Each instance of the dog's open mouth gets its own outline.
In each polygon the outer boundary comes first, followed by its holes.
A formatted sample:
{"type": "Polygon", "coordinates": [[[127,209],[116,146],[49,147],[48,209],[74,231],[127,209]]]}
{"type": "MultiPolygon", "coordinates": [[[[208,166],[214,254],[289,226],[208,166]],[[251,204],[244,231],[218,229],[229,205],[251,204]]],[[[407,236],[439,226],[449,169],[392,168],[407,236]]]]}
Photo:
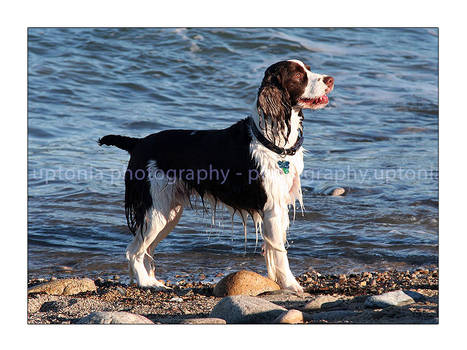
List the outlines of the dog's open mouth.
{"type": "Polygon", "coordinates": [[[329,99],[327,95],[322,95],[324,96],[308,99],[310,98],[300,98],[299,102],[303,105],[303,108],[309,108],[314,109],[321,108],[325,106],[329,103],[329,99]]]}

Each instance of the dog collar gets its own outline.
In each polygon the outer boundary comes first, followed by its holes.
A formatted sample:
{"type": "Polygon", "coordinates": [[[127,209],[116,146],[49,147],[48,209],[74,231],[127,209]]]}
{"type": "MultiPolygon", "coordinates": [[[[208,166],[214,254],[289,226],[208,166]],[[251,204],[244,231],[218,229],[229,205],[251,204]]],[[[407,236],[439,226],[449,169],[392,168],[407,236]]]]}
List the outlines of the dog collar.
{"type": "Polygon", "coordinates": [[[258,129],[252,117],[248,117],[251,129],[253,133],[260,143],[267,148],[272,151],[282,156],[286,156],[288,155],[293,156],[298,150],[302,146],[304,138],[303,135],[303,131],[300,129],[298,129],[299,135],[295,144],[290,148],[286,149],[278,146],[273,143],[266,138],[258,129]]]}

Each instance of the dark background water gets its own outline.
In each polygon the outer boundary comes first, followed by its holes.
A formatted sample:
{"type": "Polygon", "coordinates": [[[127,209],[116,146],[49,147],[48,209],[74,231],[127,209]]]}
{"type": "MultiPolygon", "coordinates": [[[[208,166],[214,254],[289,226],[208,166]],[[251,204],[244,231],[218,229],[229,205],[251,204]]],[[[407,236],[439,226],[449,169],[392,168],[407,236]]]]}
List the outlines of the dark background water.
{"type": "MultiPolygon", "coordinates": [[[[169,128],[223,128],[246,116],[251,109],[265,69],[275,61],[297,58],[310,65],[313,71],[332,75],[336,81],[328,107],[319,111],[305,111],[305,172],[302,180],[305,207],[304,216],[298,215],[289,232],[291,270],[298,274],[311,267],[325,273],[389,269],[408,269],[438,263],[438,31],[430,28],[247,28],[182,28],[152,29],[31,28],[28,34],[28,270],[30,277],[67,274],[96,276],[126,273],[125,247],[131,240],[125,221],[123,203],[124,189],[123,176],[128,158],[126,152],[112,148],[98,148],[96,138],[112,133],[138,137],[169,128]],[[343,186],[349,191],[345,197],[322,196],[316,193],[331,186],[343,186]]],[[[202,211],[186,210],[179,225],[156,249],[158,278],[173,278],[175,274],[204,272],[211,279],[216,273],[245,268],[264,273],[266,268],[250,221],[246,246],[239,218],[232,224],[228,214],[220,215],[214,224],[202,211]]]]}

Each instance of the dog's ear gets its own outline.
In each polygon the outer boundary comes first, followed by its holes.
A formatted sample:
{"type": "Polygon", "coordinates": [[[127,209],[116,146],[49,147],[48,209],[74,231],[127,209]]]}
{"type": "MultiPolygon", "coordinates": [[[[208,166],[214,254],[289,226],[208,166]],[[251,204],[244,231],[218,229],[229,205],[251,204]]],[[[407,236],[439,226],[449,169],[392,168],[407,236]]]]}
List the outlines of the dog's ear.
{"type": "Polygon", "coordinates": [[[292,109],[290,97],[287,91],[276,84],[262,84],[258,93],[257,106],[257,110],[260,120],[260,126],[269,136],[272,132],[273,139],[275,140],[276,136],[282,135],[287,140],[290,133],[290,118],[292,109]]]}

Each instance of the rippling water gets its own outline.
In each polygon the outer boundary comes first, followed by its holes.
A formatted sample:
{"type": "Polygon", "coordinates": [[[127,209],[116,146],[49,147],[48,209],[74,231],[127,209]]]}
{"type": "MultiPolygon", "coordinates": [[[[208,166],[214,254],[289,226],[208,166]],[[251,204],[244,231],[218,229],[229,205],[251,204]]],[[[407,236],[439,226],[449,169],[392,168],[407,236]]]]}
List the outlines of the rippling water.
{"type": "MultiPolygon", "coordinates": [[[[302,181],[305,207],[304,216],[298,215],[289,232],[289,256],[293,272],[300,273],[310,267],[330,273],[393,268],[410,268],[438,263],[438,33],[436,29],[358,28],[319,29],[315,28],[151,29],[33,28],[28,33],[28,265],[30,276],[60,275],[67,266],[76,275],[101,275],[126,274],[125,247],[131,239],[126,226],[123,205],[124,187],[123,176],[129,156],[124,151],[96,146],[97,137],[112,133],[138,137],[169,128],[223,128],[248,115],[266,67],[278,60],[295,58],[303,60],[316,72],[332,75],[336,82],[328,107],[319,111],[305,111],[305,173],[302,181]],[[346,187],[348,193],[344,198],[321,195],[334,186],[346,187]]],[[[248,268],[264,273],[265,267],[251,222],[246,244],[239,218],[232,223],[227,212],[213,222],[200,211],[186,210],[180,224],[157,248],[158,276],[171,279],[175,274],[201,271],[212,277],[216,272],[248,268]]]]}

